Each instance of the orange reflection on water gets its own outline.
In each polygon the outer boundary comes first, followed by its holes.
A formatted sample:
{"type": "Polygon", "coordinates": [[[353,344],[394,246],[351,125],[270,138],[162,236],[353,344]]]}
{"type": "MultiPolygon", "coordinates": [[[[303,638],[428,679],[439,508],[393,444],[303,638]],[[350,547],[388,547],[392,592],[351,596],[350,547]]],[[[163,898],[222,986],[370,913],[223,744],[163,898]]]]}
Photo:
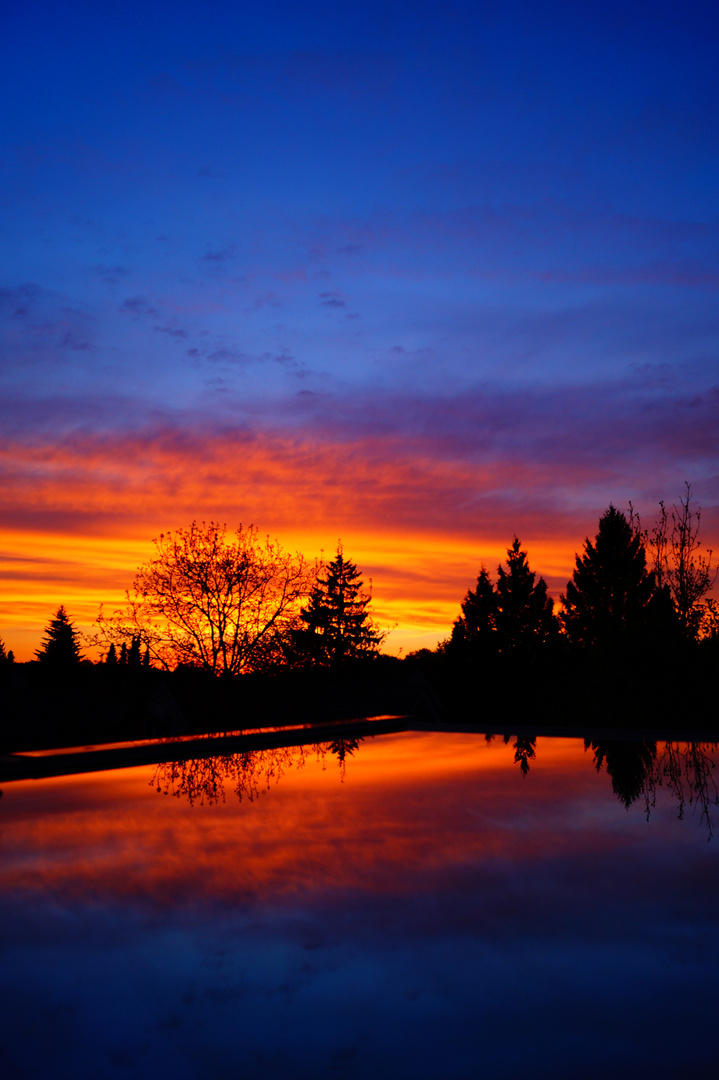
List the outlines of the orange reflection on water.
{"type": "Polygon", "coordinates": [[[580,740],[543,740],[529,777],[521,776],[509,747],[498,740],[489,745],[478,735],[436,735],[418,733],[365,740],[347,760],[343,779],[335,756],[327,751],[270,751],[255,761],[254,785],[240,802],[229,781],[219,802],[190,805],[182,792],[176,798],[158,791],[158,778],[149,767],[58,780],[10,784],[0,807],[3,829],[0,889],[23,893],[52,893],[59,902],[131,900],[155,907],[185,903],[265,904],[326,890],[393,893],[410,890],[439,869],[450,877],[470,864],[476,867],[497,860],[533,859],[553,850],[568,851],[606,842],[567,824],[592,817],[597,793],[606,791],[606,779],[595,774],[580,740]]]}

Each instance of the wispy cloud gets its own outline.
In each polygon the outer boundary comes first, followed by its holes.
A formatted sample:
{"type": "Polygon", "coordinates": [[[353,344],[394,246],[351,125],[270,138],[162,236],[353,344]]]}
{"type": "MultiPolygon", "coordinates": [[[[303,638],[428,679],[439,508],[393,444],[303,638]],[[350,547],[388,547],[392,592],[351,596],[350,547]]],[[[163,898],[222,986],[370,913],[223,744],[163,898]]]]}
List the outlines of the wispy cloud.
{"type": "Polygon", "coordinates": [[[215,263],[225,263],[232,259],[235,253],[235,249],[234,245],[228,245],[222,248],[214,248],[208,245],[208,248],[202,257],[203,261],[215,263]]]}
{"type": "Polygon", "coordinates": [[[329,291],[325,291],[319,294],[320,301],[323,306],[333,308],[346,308],[346,301],[339,292],[332,290],[329,291]]]}
{"type": "Polygon", "coordinates": [[[135,295],[137,296],[128,297],[121,303],[118,310],[122,313],[137,316],[146,316],[159,317],[159,311],[147,297],[143,295],[135,295]]]}

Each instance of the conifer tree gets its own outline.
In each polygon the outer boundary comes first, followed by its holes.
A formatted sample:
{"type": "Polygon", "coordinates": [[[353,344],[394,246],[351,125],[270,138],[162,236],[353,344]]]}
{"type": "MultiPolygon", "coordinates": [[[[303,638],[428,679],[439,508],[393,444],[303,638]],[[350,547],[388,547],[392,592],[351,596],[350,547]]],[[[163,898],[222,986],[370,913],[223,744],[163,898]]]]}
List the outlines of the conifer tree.
{"type": "Polygon", "coordinates": [[[536,579],[536,573],[530,570],[526,551],[521,550],[519,539],[515,536],[513,543],[507,550],[507,569],[500,565],[498,569],[498,579],[496,587],[496,626],[499,646],[502,651],[531,647],[547,643],[556,635],[557,623],[553,613],[553,603],[547,592],[547,585],[543,578],[536,579]]]}
{"type": "Polygon", "coordinates": [[[555,637],[558,627],[545,581],[529,568],[526,551],[521,550],[520,540],[515,537],[513,543],[507,550],[506,570],[501,564],[498,568],[498,580],[495,587],[484,565],[480,570],[475,590],[469,590],[461,605],[462,613],[455,622],[450,640],[450,651],[459,659],[477,659],[490,653],[530,650],[547,643],[555,637]]]}
{"type": "Polygon", "coordinates": [[[623,513],[611,505],[599,520],[599,529],[594,542],[586,538],[584,554],[577,555],[573,576],[562,599],[564,605],[563,622],[570,642],[583,646],[620,646],[638,642],[649,624],[656,593],[655,577],[647,570],[645,549],[641,532],[631,524],[623,513]]]}
{"type": "Polygon", "coordinates": [[[140,646],[141,640],[139,635],[133,635],[129,651],[127,655],[127,662],[130,666],[137,667],[141,667],[141,657],[140,646]]]}
{"type": "Polygon", "coordinates": [[[496,630],[497,598],[493,585],[486,568],[481,566],[475,590],[469,589],[461,605],[461,614],[454,624],[450,640],[450,648],[457,656],[472,653],[485,653],[496,648],[496,630]]]}
{"type": "Polygon", "coordinates": [[[36,658],[42,662],[59,667],[67,667],[78,663],[82,658],[79,641],[79,633],[70,620],[62,604],[44,631],[45,636],[40,649],[36,651],[36,658]]]}
{"type": "Polygon", "coordinates": [[[14,663],[14,654],[12,650],[6,651],[6,647],[2,638],[0,638],[0,663],[14,663]]]}
{"type": "Polygon", "coordinates": [[[302,609],[300,616],[302,626],[294,632],[292,643],[293,658],[300,663],[307,662],[323,666],[334,666],[348,660],[376,655],[384,636],[373,624],[368,609],[372,595],[364,589],[362,578],[355,564],[344,557],[342,545],[338,544],[335,558],[321,571],[311,592],[307,606],[302,609]]]}
{"type": "Polygon", "coordinates": [[[116,666],[118,662],[115,644],[111,642],[107,655],[106,660],[106,664],[112,666],[116,666]]]}

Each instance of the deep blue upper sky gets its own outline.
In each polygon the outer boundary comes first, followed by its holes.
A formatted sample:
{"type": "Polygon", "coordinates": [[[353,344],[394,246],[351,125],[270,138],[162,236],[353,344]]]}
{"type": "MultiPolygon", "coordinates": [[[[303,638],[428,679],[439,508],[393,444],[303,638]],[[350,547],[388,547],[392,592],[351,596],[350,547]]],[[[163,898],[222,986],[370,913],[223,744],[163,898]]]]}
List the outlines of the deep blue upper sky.
{"type": "Polygon", "coordinates": [[[308,440],[368,439],[387,431],[427,445],[451,462],[526,461],[545,466],[557,498],[601,508],[611,498],[676,496],[688,477],[710,509],[719,504],[717,449],[719,394],[719,10],[714,3],[362,3],[271,3],[31,3],[6,10],[2,34],[1,209],[2,429],[17,446],[67,435],[151,430],[154,425],[300,430],[308,440]],[[561,468],[581,452],[593,466],[575,483],[561,468]]]}

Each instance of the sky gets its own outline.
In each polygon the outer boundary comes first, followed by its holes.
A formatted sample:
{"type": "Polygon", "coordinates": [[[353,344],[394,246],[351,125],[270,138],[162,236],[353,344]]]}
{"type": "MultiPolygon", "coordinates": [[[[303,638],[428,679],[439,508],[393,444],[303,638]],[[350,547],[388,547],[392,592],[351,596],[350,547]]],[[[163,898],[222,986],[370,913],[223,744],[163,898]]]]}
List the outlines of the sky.
{"type": "Polygon", "coordinates": [[[153,557],[152,537],[202,519],[255,525],[291,549],[331,557],[339,540],[373,586],[373,608],[392,652],[433,645],[447,635],[482,562],[493,571],[516,533],[557,599],[584,540],[608,505],[634,505],[649,525],[662,498],[671,506],[691,482],[708,546],[719,547],[719,13],[712,3],[373,3],[130,3],[38,2],[8,8],[0,44],[4,107],[0,127],[0,634],[19,659],[30,659],[50,616],[61,602],[82,629],[119,602],[137,567],[153,557]]]}

